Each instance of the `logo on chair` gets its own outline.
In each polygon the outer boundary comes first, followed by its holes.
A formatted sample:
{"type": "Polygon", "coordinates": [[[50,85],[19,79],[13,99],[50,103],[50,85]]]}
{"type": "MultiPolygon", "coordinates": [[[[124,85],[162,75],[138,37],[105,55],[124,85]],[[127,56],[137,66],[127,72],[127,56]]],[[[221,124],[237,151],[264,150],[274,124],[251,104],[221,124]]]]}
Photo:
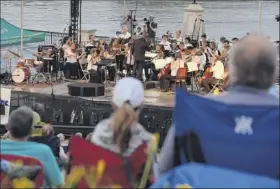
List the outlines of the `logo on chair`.
{"type": "Polygon", "coordinates": [[[253,123],[253,119],[252,117],[240,116],[241,117],[236,117],[235,119],[236,125],[234,129],[235,133],[245,135],[252,135],[253,133],[252,125],[253,123]]]}

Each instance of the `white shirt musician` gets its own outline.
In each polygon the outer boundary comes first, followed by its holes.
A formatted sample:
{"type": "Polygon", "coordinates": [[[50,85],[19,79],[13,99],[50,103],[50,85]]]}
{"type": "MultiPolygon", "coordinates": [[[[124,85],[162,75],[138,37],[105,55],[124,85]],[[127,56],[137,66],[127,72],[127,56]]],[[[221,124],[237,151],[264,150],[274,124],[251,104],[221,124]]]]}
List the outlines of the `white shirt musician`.
{"type": "Polygon", "coordinates": [[[77,52],[75,43],[72,43],[71,46],[71,48],[66,49],[64,56],[65,59],[66,57],[66,63],[64,68],[65,72],[65,76],[67,79],[72,78],[77,78],[78,76],[78,70],[80,66],[78,62],[78,60],[80,57],[77,52]]]}
{"type": "Polygon", "coordinates": [[[160,41],[160,45],[163,45],[165,51],[171,51],[172,49],[171,48],[171,44],[168,40],[168,37],[165,35],[164,35],[161,42],[160,41]]]}
{"type": "Polygon", "coordinates": [[[101,60],[99,55],[98,54],[96,50],[92,50],[91,52],[92,53],[88,55],[87,60],[88,63],[87,68],[88,72],[89,70],[93,70],[97,71],[97,67],[98,67],[97,65],[100,61],[101,60]]]}
{"type": "Polygon", "coordinates": [[[126,25],[123,25],[122,30],[122,32],[119,36],[119,38],[125,39],[129,39],[131,37],[131,33],[129,33],[126,25]]]}
{"type": "Polygon", "coordinates": [[[210,72],[214,74],[213,75],[212,78],[203,78],[202,82],[201,80],[201,84],[206,90],[206,92],[210,92],[211,90],[211,85],[215,85],[218,81],[223,82],[224,76],[224,64],[218,59],[220,59],[218,55],[215,55],[213,58],[213,63],[211,69],[210,67],[210,72]]]}
{"type": "Polygon", "coordinates": [[[184,39],[181,35],[181,30],[177,30],[179,31],[176,31],[176,35],[175,38],[177,45],[180,45],[181,42],[184,42],[184,39]]]}

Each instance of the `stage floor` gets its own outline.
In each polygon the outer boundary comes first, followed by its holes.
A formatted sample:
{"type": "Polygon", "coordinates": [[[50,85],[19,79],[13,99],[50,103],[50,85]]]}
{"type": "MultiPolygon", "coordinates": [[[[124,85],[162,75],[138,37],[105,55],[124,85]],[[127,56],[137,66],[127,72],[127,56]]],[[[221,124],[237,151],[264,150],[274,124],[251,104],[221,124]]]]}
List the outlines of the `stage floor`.
{"type": "MultiPolygon", "coordinates": [[[[21,91],[34,93],[41,94],[51,94],[53,89],[53,91],[54,95],[65,96],[65,97],[70,96],[68,93],[68,89],[67,85],[71,83],[77,82],[79,81],[73,81],[71,82],[66,82],[57,84],[53,84],[53,87],[49,86],[51,85],[43,84],[36,84],[34,85],[30,84],[10,85],[6,85],[8,86],[2,85],[1,87],[7,88],[11,88],[13,92],[14,91],[19,92],[21,91]]],[[[158,91],[157,89],[148,89],[150,90],[145,90],[145,102],[143,102],[147,105],[160,106],[169,107],[173,107],[174,105],[174,92],[166,92],[166,93],[158,91]]],[[[104,96],[96,97],[77,97],[79,98],[97,102],[107,102],[111,101],[112,95],[112,91],[113,87],[109,86],[105,89],[105,94],[104,96]]]]}

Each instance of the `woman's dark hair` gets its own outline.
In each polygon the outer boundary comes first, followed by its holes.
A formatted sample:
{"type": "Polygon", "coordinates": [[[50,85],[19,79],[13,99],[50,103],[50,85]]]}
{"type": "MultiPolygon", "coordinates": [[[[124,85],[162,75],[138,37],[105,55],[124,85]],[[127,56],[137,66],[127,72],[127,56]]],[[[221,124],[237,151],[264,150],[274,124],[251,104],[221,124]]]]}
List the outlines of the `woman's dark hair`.
{"type": "Polygon", "coordinates": [[[207,35],[205,33],[200,36],[203,38],[207,38],[207,35]]]}

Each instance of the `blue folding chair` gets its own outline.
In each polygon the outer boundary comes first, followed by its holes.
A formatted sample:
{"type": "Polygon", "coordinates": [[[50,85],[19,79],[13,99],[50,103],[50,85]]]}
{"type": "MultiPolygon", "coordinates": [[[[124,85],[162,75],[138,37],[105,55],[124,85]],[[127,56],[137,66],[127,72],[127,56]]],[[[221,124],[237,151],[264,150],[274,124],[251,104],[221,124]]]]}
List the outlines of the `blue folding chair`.
{"type": "Polygon", "coordinates": [[[175,161],[178,166],[188,162],[204,163],[215,166],[253,174],[261,175],[273,178],[279,177],[279,106],[262,106],[232,105],[218,102],[185,92],[181,89],[177,89],[176,96],[176,104],[173,116],[173,121],[175,128],[175,161]]]}

